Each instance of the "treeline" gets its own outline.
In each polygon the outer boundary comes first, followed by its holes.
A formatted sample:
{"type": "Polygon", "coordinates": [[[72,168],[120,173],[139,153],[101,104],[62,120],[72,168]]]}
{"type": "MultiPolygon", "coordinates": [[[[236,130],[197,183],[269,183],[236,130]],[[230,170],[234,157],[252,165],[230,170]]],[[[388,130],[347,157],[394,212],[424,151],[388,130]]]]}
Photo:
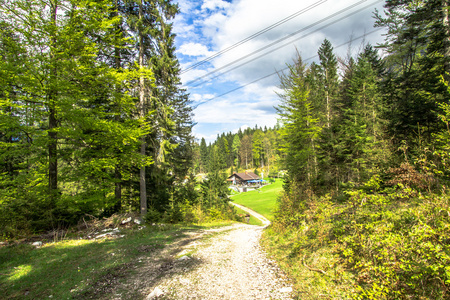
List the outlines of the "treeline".
{"type": "MultiPolygon", "coordinates": [[[[375,12],[376,26],[387,30],[385,43],[376,47],[366,44],[357,55],[344,58],[336,57],[330,42],[325,39],[318,51],[319,61],[306,66],[299,55],[287,73],[281,76],[281,104],[277,107],[282,120],[282,150],[284,154],[283,166],[288,172],[273,228],[274,248],[288,246],[291,252],[283,258],[285,265],[314,265],[314,269],[331,276],[324,287],[315,286],[311,289],[319,294],[325,291],[332,297],[349,297],[357,299],[403,299],[410,298],[443,299],[449,297],[448,248],[449,204],[447,190],[449,179],[449,112],[450,30],[447,1],[385,1],[386,16],[375,12]],[[326,272],[331,263],[334,267],[334,276],[326,272]],[[377,48],[382,49],[385,54],[382,59],[377,48]]],[[[307,294],[314,298],[306,288],[300,287],[307,294]]],[[[306,273],[313,268],[305,267],[306,273]]]]}
{"type": "Polygon", "coordinates": [[[92,1],[61,1],[57,0],[39,1],[6,0],[0,2],[0,232],[3,237],[51,229],[76,223],[84,216],[106,217],[118,211],[140,211],[144,216],[149,206],[155,212],[171,211],[174,199],[189,199],[192,188],[184,181],[192,164],[192,112],[186,91],[182,89],[179,76],[180,68],[176,57],[171,22],[178,11],[177,5],[165,0],[137,1],[108,0],[92,1]]]}
{"type": "Polygon", "coordinates": [[[196,143],[194,149],[194,170],[198,173],[206,173],[213,169],[210,162],[217,159],[220,169],[230,169],[230,173],[251,169],[258,169],[263,172],[268,176],[278,176],[280,157],[284,154],[280,151],[279,146],[281,141],[280,132],[281,127],[277,125],[273,128],[260,128],[256,124],[254,128],[239,129],[237,133],[228,132],[217,136],[216,140],[208,145],[203,137],[200,144],[196,143]],[[217,154],[217,158],[213,157],[217,154]]]}

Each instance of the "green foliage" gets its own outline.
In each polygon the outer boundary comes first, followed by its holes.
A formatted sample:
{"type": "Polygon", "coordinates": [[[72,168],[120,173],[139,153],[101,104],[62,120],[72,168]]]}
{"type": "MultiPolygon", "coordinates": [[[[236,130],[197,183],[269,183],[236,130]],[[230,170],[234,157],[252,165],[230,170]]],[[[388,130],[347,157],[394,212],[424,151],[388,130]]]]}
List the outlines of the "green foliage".
{"type": "MultiPolygon", "coordinates": [[[[448,238],[448,217],[449,201],[448,195],[441,195],[419,196],[408,199],[408,203],[402,203],[394,200],[404,197],[403,195],[391,194],[386,196],[361,194],[351,196],[350,201],[356,204],[352,207],[352,218],[345,222],[343,217],[339,226],[345,227],[345,233],[337,235],[339,241],[337,251],[343,257],[346,264],[357,273],[356,279],[359,284],[358,289],[362,298],[372,298],[376,299],[404,297],[416,295],[422,295],[429,299],[442,299],[448,297],[449,275],[447,267],[450,261],[450,257],[445,249],[445,242],[448,238]]],[[[350,211],[347,207],[341,214],[349,216],[350,211]]]]}
{"type": "MultiPolygon", "coordinates": [[[[450,234],[449,227],[450,195],[422,194],[410,188],[401,188],[397,191],[380,194],[376,192],[383,184],[378,177],[374,177],[363,185],[365,190],[348,191],[348,199],[340,203],[329,197],[314,198],[307,194],[298,186],[290,185],[290,192],[285,194],[280,200],[274,224],[267,237],[266,243],[280,243],[279,245],[269,244],[268,247],[275,251],[279,248],[283,248],[290,254],[281,261],[307,265],[303,271],[289,267],[289,272],[308,272],[308,276],[295,273],[292,275],[310,282],[317,274],[312,274],[310,265],[306,262],[314,259],[314,269],[324,271],[327,275],[320,275],[328,282],[326,286],[314,288],[318,295],[327,289],[328,293],[346,298],[363,299],[403,299],[414,298],[420,295],[425,299],[446,299],[449,295],[450,280],[448,267],[450,260],[447,244],[450,234]],[[327,257],[328,261],[317,258],[317,253],[327,257]],[[284,236],[286,240],[274,239],[279,235],[284,236]]],[[[303,281],[297,283],[300,291],[308,290],[303,281]]]]}
{"type": "Polygon", "coordinates": [[[230,170],[238,172],[256,167],[262,169],[265,174],[268,174],[271,170],[279,167],[281,152],[278,146],[280,142],[280,130],[279,126],[272,128],[266,128],[263,130],[257,126],[254,128],[246,128],[243,132],[240,128],[236,134],[231,132],[219,134],[214,142],[207,145],[204,138],[201,139],[200,144],[193,144],[196,149],[194,165],[200,166],[200,172],[203,173],[210,171],[210,155],[216,145],[220,151],[220,161],[223,169],[230,168],[230,170]]]}
{"type": "Polygon", "coordinates": [[[303,66],[301,61],[290,69],[291,76],[282,77],[282,105],[278,112],[285,122],[282,149],[288,172],[284,187],[284,193],[279,199],[272,227],[267,234],[263,243],[297,281],[298,297],[302,299],[315,299],[326,294],[330,298],[377,299],[449,299],[449,259],[448,246],[449,232],[448,157],[450,108],[446,104],[449,98],[447,81],[450,68],[450,30],[447,1],[386,1],[386,16],[375,13],[378,26],[387,28],[386,40],[382,46],[387,54],[382,60],[369,44],[357,57],[342,60],[342,81],[337,80],[337,65],[330,42],[324,41],[319,50],[320,63],[303,66]],[[317,128],[317,137],[309,133],[307,125],[317,128]]]}
{"type": "Polygon", "coordinates": [[[309,90],[305,80],[305,66],[299,56],[295,64],[289,67],[289,74],[281,77],[283,93],[280,95],[282,104],[277,107],[278,112],[282,119],[284,126],[281,131],[284,142],[282,148],[285,153],[284,165],[291,177],[297,180],[310,180],[314,169],[314,142],[321,130],[318,124],[318,120],[313,114],[313,108],[312,103],[309,97],[309,90]]]}
{"type": "Polygon", "coordinates": [[[202,207],[206,208],[219,208],[223,207],[227,204],[229,191],[227,182],[226,181],[226,176],[217,171],[214,172],[208,173],[208,179],[201,183],[201,187],[200,194],[202,207]]]}
{"type": "Polygon", "coordinates": [[[182,183],[190,171],[192,159],[191,110],[185,90],[180,89],[179,68],[174,52],[172,28],[170,22],[177,12],[177,7],[170,1],[143,1],[144,17],[138,22],[138,2],[84,1],[25,1],[19,0],[0,6],[0,141],[0,214],[9,213],[10,217],[0,217],[0,230],[9,236],[61,227],[76,223],[82,215],[108,216],[120,210],[134,210],[139,208],[138,170],[146,166],[149,195],[160,212],[169,206],[170,199],[195,203],[196,194],[182,183]],[[133,40],[134,30],[145,33],[144,49],[138,50],[147,56],[146,65],[136,62],[137,41],[133,40]],[[138,106],[138,92],[144,90],[146,107],[138,106]],[[146,152],[138,153],[143,140],[150,145],[146,152]]]}
{"type": "Polygon", "coordinates": [[[436,116],[441,112],[437,103],[443,103],[447,101],[446,90],[439,78],[449,72],[449,43],[448,4],[444,1],[437,1],[433,0],[424,2],[404,1],[387,1],[385,8],[386,15],[382,16],[376,12],[376,26],[387,28],[386,40],[382,46],[388,55],[385,59],[389,67],[389,72],[383,82],[384,99],[386,107],[386,118],[390,123],[387,129],[397,149],[405,141],[410,151],[414,151],[417,146],[417,128],[421,125],[423,138],[429,143],[433,134],[442,130],[442,124],[436,116]]]}
{"type": "Polygon", "coordinates": [[[256,130],[254,134],[253,133],[252,145],[252,149],[254,164],[257,166],[264,166],[264,150],[263,145],[264,133],[260,130],[256,130]]]}

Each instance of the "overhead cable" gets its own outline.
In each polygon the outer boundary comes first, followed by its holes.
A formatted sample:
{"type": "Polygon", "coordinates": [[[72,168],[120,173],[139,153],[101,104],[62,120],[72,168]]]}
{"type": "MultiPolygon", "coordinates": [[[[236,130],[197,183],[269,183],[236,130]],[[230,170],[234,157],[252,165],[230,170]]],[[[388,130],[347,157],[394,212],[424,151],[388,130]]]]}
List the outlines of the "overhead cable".
{"type": "MultiPolygon", "coordinates": [[[[285,67],[285,68],[276,71],[272,73],[262,77],[238,87],[219,95],[212,98],[199,103],[192,108],[195,109],[199,106],[216,99],[224,96],[241,89],[247,86],[252,84],[280,73],[285,71],[289,69],[289,67],[285,67]]],[[[349,44],[356,40],[363,38],[367,37],[366,36],[381,30],[383,29],[381,27],[370,32],[355,38],[353,38],[346,42],[335,47],[334,49],[337,49],[341,47],[349,44]]],[[[311,60],[317,57],[318,57],[318,55],[314,55],[302,61],[305,62],[311,60]]]]}
{"type": "MultiPolygon", "coordinates": [[[[231,62],[208,73],[186,83],[186,86],[192,86],[192,84],[202,79],[218,72],[226,68],[251,56],[258,53],[279,43],[298,34],[319,24],[342,13],[363,3],[369,0],[362,0],[349,6],[316,22],[271,43],[250,53],[239,58],[231,62]]],[[[264,56],[288,45],[313,33],[325,28],[338,22],[348,17],[372,6],[377,3],[384,1],[382,0],[378,0],[363,7],[336,20],[298,38],[283,45],[269,51],[245,63],[238,66],[239,67],[264,56]]],[[[231,70],[237,69],[236,67],[231,70]]],[[[223,72],[224,75],[227,72],[223,72]]]]}
{"type": "Polygon", "coordinates": [[[319,0],[311,5],[298,11],[295,13],[273,24],[255,33],[236,43],[198,62],[192,65],[186,69],[181,71],[180,74],[183,74],[205,63],[210,61],[215,58],[253,39],[271,30],[304,13],[328,1],[329,0],[319,0]]]}
{"type": "Polygon", "coordinates": [[[238,68],[265,56],[284,47],[288,46],[295,42],[304,38],[325,28],[338,22],[367,8],[372,6],[375,3],[372,3],[351,13],[344,16],[332,22],[314,30],[291,41],[260,55],[249,60],[234,67],[205,80],[200,82],[195,85],[190,86],[193,87],[197,87],[209,81],[217,78],[238,68]]]}

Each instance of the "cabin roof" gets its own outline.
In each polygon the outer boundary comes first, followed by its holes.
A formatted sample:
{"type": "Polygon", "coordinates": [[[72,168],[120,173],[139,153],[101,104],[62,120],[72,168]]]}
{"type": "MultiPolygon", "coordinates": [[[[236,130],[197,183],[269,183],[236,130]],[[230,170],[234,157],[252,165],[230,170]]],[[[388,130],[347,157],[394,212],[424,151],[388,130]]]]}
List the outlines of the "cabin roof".
{"type": "Polygon", "coordinates": [[[255,180],[259,180],[260,178],[259,176],[252,172],[246,172],[242,173],[235,173],[227,178],[233,178],[231,177],[235,176],[242,180],[243,181],[255,180]]]}

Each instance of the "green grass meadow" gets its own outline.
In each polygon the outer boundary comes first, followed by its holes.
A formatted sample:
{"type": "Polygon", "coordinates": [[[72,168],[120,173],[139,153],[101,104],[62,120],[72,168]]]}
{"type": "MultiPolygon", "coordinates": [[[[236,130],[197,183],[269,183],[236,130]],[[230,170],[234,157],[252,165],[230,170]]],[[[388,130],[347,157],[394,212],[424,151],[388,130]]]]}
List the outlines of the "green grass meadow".
{"type": "Polygon", "coordinates": [[[277,179],[274,183],[264,186],[258,190],[256,190],[238,194],[231,197],[231,200],[235,203],[245,206],[261,214],[270,220],[273,220],[273,212],[276,206],[277,199],[282,189],[283,179],[277,179]]]}

